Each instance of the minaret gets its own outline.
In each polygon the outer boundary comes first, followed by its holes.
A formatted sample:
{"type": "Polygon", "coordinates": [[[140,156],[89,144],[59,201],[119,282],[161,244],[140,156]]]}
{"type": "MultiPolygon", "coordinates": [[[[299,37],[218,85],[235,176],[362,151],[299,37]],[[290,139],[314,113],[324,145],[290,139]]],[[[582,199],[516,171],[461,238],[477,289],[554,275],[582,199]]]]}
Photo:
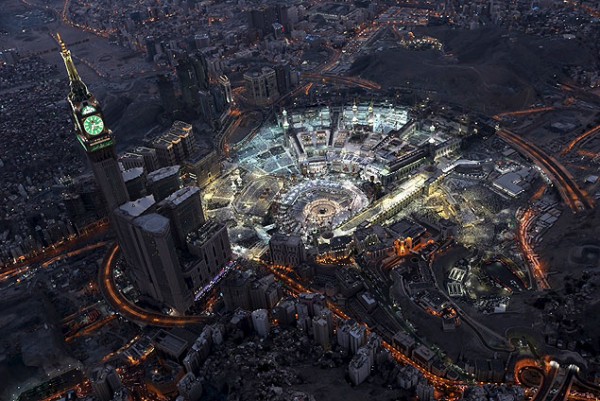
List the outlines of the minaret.
{"type": "Polygon", "coordinates": [[[116,208],[130,199],[119,167],[116,154],[114,137],[112,133],[105,125],[101,106],[82,81],[76,69],[70,52],[58,34],[57,36],[62,55],[70,82],[70,90],[68,98],[71,108],[77,139],[83,147],[88,157],[97,183],[105,199],[109,215],[116,208]]]}
{"type": "Polygon", "coordinates": [[[355,98],[354,103],[352,109],[353,115],[352,122],[353,128],[358,122],[358,107],[355,98]]]}
{"type": "Polygon", "coordinates": [[[288,131],[289,125],[287,114],[287,111],[284,109],[282,113],[283,118],[282,125],[284,132],[288,131]]]}

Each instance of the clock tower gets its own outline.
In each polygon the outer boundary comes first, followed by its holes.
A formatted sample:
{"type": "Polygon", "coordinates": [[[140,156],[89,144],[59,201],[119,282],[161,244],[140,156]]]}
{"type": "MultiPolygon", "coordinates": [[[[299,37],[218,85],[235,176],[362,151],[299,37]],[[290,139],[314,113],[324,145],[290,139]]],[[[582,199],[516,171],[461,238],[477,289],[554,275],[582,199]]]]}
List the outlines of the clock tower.
{"type": "Polygon", "coordinates": [[[61,50],[61,54],[70,80],[70,90],[68,99],[71,109],[77,139],[83,147],[87,155],[97,182],[104,197],[110,214],[118,207],[129,200],[129,196],[117,160],[114,137],[111,131],[105,125],[101,106],[94,96],[90,93],[77,72],[70,52],[59,35],[57,35],[61,50]]]}

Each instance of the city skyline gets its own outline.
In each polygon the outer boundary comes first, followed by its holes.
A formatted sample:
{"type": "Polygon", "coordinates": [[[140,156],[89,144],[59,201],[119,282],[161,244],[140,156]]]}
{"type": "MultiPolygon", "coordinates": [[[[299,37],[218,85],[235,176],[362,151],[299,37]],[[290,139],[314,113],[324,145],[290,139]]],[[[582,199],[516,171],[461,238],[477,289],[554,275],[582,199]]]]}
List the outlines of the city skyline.
{"type": "Polygon", "coordinates": [[[377,399],[542,401],[593,400],[600,394],[600,335],[594,317],[600,260],[598,201],[600,197],[600,122],[599,5],[591,1],[473,1],[261,2],[181,1],[126,3],[120,0],[10,1],[0,23],[0,113],[7,117],[0,127],[6,148],[1,154],[0,274],[1,399],[20,400],[294,400],[377,399]],[[36,99],[38,119],[24,104],[36,99]],[[18,134],[30,147],[15,146],[18,134]]]}

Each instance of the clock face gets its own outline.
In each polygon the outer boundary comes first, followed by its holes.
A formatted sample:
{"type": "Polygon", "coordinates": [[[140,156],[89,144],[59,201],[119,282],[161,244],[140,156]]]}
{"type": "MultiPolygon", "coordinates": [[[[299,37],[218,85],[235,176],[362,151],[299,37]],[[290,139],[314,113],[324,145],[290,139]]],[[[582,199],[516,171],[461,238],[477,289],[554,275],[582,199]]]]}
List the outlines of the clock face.
{"type": "Polygon", "coordinates": [[[92,115],[84,120],[83,124],[85,131],[89,134],[93,136],[100,134],[104,129],[104,125],[103,121],[100,117],[96,115],[92,115]]]}

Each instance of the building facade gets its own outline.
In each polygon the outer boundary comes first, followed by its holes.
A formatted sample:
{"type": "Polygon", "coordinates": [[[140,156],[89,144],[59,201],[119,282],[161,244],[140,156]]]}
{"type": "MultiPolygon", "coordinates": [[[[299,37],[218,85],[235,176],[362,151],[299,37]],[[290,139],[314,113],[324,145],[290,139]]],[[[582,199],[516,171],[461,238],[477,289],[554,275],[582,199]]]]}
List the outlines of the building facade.
{"type": "Polygon", "coordinates": [[[250,98],[256,105],[267,105],[272,103],[279,97],[279,93],[277,83],[277,79],[275,70],[269,67],[263,67],[262,69],[246,72],[244,76],[245,85],[250,98]]]}

